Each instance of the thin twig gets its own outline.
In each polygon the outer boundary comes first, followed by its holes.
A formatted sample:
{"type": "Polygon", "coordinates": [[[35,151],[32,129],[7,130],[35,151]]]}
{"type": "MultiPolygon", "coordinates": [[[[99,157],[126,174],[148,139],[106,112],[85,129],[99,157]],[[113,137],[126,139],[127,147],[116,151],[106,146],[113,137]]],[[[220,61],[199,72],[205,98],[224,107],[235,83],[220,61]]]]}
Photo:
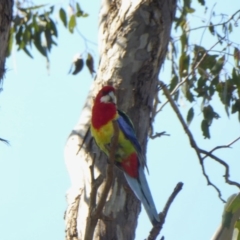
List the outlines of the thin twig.
{"type": "Polygon", "coordinates": [[[228,148],[232,145],[239,140],[240,140],[240,137],[237,138],[231,142],[229,144],[225,145],[218,146],[209,151],[208,154],[207,154],[203,157],[202,158],[203,160],[210,155],[209,154],[209,153],[213,153],[215,150],[223,148],[228,148]]]}
{"type": "MultiPolygon", "coordinates": [[[[208,28],[204,28],[203,32],[200,39],[199,45],[201,46],[202,44],[203,37],[207,29],[208,28]]],[[[210,21],[211,22],[212,15],[213,13],[213,9],[215,8],[216,4],[216,2],[212,7],[210,15],[208,22],[208,25],[210,21]]]]}
{"type": "Polygon", "coordinates": [[[213,159],[225,167],[225,174],[224,176],[226,183],[230,184],[228,185],[233,185],[239,188],[240,190],[240,184],[236,182],[229,179],[230,174],[229,173],[229,165],[227,163],[216,156],[212,154],[212,153],[202,149],[199,149],[200,152],[207,155],[205,157],[207,156],[213,159]]]}
{"type": "Polygon", "coordinates": [[[210,50],[210,52],[216,52],[221,54],[226,55],[233,57],[235,55],[233,54],[219,50],[210,50]]]}
{"type": "MultiPolygon", "coordinates": [[[[164,219],[161,221],[165,221],[165,218],[171,205],[177,195],[181,190],[183,186],[183,184],[184,183],[180,182],[175,186],[175,188],[173,192],[169,198],[166,204],[162,213],[162,214],[164,217],[164,219]]],[[[160,222],[161,220],[161,213],[160,215],[160,222]]]]}
{"type": "Polygon", "coordinates": [[[84,41],[86,49],[88,49],[88,44],[86,43],[89,43],[93,45],[97,46],[97,43],[94,42],[88,39],[82,34],[78,28],[77,26],[76,29],[76,30],[80,36],[81,36],[84,41]]]}
{"type": "Polygon", "coordinates": [[[9,141],[5,139],[1,138],[0,137],[0,141],[8,145],[10,145],[9,141]]]}
{"type": "Polygon", "coordinates": [[[164,131],[159,133],[157,131],[154,135],[148,136],[152,139],[154,139],[158,137],[165,136],[170,136],[170,134],[168,134],[164,131]]]}
{"type": "Polygon", "coordinates": [[[154,226],[150,232],[148,237],[147,240],[155,240],[159,234],[162,228],[169,210],[171,205],[173,202],[178,193],[181,191],[183,184],[182,182],[179,182],[176,186],[174,190],[168,199],[163,210],[159,215],[160,221],[160,223],[154,226]]]}
{"type": "Polygon", "coordinates": [[[240,9],[238,10],[226,21],[225,22],[211,25],[203,26],[198,27],[187,30],[185,31],[188,32],[196,30],[203,28],[207,28],[212,27],[221,26],[226,24],[232,20],[233,20],[234,16],[238,13],[240,12],[240,9]]]}

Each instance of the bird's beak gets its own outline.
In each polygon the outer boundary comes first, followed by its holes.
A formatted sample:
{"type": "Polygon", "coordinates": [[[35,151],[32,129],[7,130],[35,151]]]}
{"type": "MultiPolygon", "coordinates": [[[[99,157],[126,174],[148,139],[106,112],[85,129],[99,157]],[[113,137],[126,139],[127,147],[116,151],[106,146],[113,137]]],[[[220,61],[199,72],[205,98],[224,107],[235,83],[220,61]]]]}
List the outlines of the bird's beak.
{"type": "Polygon", "coordinates": [[[109,98],[109,102],[111,102],[115,104],[116,104],[116,97],[114,93],[112,92],[111,91],[108,95],[110,99],[109,98]]]}
{"type": "Polygon", "coordinates": [[[114,93],[115,92],[110,91],[112,92],[110,92],[106,95],[101,97],[100,101],[104,103],[112,103],[116,105],[116,97],[114,93]]]}

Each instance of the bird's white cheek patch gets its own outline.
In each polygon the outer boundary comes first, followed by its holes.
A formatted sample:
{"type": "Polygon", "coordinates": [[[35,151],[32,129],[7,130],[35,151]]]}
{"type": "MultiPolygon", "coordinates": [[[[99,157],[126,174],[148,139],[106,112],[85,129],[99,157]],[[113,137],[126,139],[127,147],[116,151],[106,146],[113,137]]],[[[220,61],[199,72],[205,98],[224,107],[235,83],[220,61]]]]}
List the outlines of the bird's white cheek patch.
{"type": "Polygon", "coordinates": [[[101,103],[102,102],[106,103],[110,101],[110,96],[108,95],[106,95],[100,98],[101,103]]]}
{"type": "Polygon", "coordinates": [[[109,95],[111,100],[115,105],[116,103],[116,97],[114,93],[112,92],[109,93],[109,95]]]}
{"type": "Polygon", "coordinates": [[[106,95],[101,97],[100,100],[101,102],[108,103],[112,103],[116,104],[116,97],[114,93],[112,92],[110,92],[106,95]]]}

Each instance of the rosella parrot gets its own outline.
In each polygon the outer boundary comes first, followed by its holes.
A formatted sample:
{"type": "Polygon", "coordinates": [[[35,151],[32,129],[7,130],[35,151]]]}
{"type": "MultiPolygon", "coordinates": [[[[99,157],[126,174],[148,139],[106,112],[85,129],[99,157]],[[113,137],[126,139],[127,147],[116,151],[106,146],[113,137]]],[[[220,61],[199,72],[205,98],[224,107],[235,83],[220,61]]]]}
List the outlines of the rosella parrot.
{"type": "Polygon", "coordinates": [[[91,130],[92,135],[100,149],[108,156],[109,156],[111,142],[114,132],[112,122],[115,119],[119,127],[118,145],[116,150],[115,161],[116,166],[122,170],[129,185],[137,197],[143,204],[151,222],[154,225],[159,222],[159,218],[144,172],[145,163],[145,159],[142,153],[141,147],[138,141],[131,121],[126,114],[116,108],[116,102],[115,89],[111,86],[104,86],[98,93],[94,101],[94,104],[92,109],[91,130]]]}

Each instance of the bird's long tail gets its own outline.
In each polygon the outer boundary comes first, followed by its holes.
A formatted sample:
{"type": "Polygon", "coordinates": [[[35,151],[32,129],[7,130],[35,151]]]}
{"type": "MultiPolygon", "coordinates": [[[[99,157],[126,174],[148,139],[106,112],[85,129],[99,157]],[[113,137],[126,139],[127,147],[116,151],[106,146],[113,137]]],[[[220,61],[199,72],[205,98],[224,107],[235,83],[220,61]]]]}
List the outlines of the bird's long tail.
{"type": "Polygon", "coordinates": [[[142,203],[145,209],[152,224],[153,225],[157,224],[160,220],[151,194],[147,181],[145,176],[144,171],[142,167],[139,167],[139,177],[137,178],[130,177],[128,174],[124,173],[125,176],[127,181],[131,188],[134,192],[137,197],[142,203]]]}

